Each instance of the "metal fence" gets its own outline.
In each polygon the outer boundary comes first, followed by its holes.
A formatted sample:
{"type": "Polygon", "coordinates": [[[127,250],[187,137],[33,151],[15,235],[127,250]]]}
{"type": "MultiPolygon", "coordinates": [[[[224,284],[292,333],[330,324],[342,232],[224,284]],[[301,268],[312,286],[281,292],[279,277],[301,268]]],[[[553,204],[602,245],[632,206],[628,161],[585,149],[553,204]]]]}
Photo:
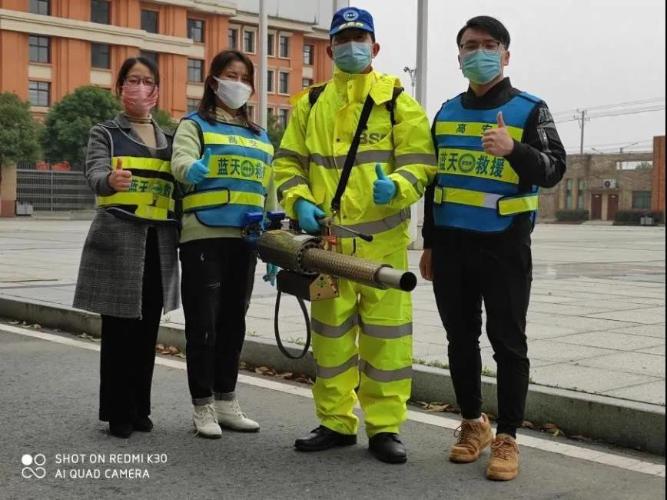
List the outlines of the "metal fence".
{"type": "Polygon", "coordinates": [[[95,208],[95,197],[87,183],[83,172],[75,171],[42,170],[33,168],[21,168],[27,166],[20,164],[17,170],[17,203],[22,204],[27,204],[37,211],[65,211],[87,209],[95,208]]]}

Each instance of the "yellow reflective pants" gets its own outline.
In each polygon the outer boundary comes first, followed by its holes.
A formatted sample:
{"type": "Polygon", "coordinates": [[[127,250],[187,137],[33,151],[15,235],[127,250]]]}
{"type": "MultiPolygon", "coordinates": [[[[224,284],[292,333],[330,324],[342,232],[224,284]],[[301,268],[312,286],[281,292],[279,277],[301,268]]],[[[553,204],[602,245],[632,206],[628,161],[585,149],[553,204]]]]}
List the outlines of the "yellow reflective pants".
{"type": "MultiPolygon", "coordinates": [[[[406,403],[411,393],[412,341],[412,311],[410,294],[396,290],[381,290],[341,279],[339,283],[340,294],[337,298],[312,302],[312,347],[317,369],[317,375],[313,390],[317,416],[325,427],[344,434],[357,434],[358,420],[353,410],[357,397],[355,390],[358,386],[358,398],[365,415],[366,432],[370,436],[383,432],[398,433],[400,425],[407,417],[406,403]]],[[[383,262],[402,270],[407,270],[407,250],[402,249],[383,258],[383,262]]]]}

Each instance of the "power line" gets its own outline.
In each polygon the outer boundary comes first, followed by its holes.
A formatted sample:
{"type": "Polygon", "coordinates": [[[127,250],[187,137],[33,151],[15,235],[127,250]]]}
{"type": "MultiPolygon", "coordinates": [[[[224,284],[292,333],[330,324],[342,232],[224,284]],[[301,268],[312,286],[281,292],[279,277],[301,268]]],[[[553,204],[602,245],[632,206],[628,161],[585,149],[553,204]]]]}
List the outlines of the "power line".
{"type": "Polygon", "coordinates": [[[573,109],[555,112],[551,114],[555,117],[571,116],[575,113],[579,113],[583,108],[589,111],[594,110],[602,110],[623,107],[640,105],[664,103],[665,99],[664,97],[655,97],[651,98],[631,101],[626,101],[617,103],[591,106],[585,106],[573,109]]]}

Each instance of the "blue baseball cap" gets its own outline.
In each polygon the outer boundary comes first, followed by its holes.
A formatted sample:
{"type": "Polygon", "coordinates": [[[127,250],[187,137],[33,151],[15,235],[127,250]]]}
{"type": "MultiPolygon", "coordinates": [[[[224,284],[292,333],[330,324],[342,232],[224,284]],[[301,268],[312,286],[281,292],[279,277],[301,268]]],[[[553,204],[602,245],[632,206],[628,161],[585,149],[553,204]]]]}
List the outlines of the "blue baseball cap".
{"type": "Polygon", "coordinates": [[[374,24],[372,16],[368,11],[354,7],[348,7],[339,10],[334,14],[330,28],[329,35],[333,36],[346,29],[358,29],[372,33],[374,33],[374,24]]]}

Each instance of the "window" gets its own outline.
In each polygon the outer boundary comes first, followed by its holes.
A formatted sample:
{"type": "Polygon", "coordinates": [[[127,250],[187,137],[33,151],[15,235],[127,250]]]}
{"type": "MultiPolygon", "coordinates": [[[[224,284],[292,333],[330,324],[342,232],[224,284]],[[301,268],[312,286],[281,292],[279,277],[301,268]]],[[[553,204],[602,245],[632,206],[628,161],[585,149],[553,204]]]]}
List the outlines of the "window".
{"type": "Polygon", "coordinates": [[[244,42],[243,45],[245,53],[255,53],[255,31],[248,31],[244,30],[243,34],[243,38],[244,42]]]}
{"type": "Polygon", "coordinates": [[[106,0],[91,0],[91,22],[103,24],[110,24],[110,2],[106,0]]]}
{"type": "Polygon", "coordinates": [[[197,19],[188,19],[187,24],[188,38],[192,39],[196,43],[204,43],[204,21],[197,19]]]}
{"type": "Polygon", "coordinates": [[[237,49],[238,47],[238,34],[239,30],[236,28],[229,28],[228,33],[228,48],[231,49],[237,49]]]}
{"type": "Polygon", "coordinates": [[[141,52],[140,50],[140,56],[150,60],[156,64],[157,66],[158,62],[158,53],[150,51],[146,51],[142,50],[141,52]]]}
{"type": "Polygon", "coordinates": [[[267,33],[267,55],[270,56],[274,56],[275,54],[275,34],[271,33],[267,33]]]}
{"type": "Polygon", "coordinates": [[[274,92],[274,71],[272,70],[268,70],[267,75],[267,92],[274,92]]]}
{"type": "Polygon", "coordinates": [[[576,208],[579,209],[585,209],[584,205],[585,193],[586,183],[584,179],[579,179],[578,182],[577,204],[576,208]]]}
{"type": "Polygon", "coordinates": [[[307,78],[303,78],[302,81],[302,88],[307,88],[313,85],[314,82],[313,79],[307,78]]]}
{"type": "Polygon", "coordinates": [[[566,188],[565,209],[569,209],[573,208],[572,191],[573,184],[573,180],[571,179],[567,179],[566,182],[566,188]]]}
{"type": "Polygon", "coordinates": [[[144,31],[152,33],[158,33],[158,12],[151,10],[141,10],[141,27],[144,31]]]}
{"type": "Polygon", "coordinates": [[[50,82],[33,81],[29,81],[29,98],[30,102],[33,106],[37,106],[48,107],[50,103],[50,82]]]}
{"type": "Polygon", "coordinates": [[[203,82],[203,69],[204,61],[196,59],[188,59],[187,73],[188,81],[189,82],[199,83],[203,82]]]}
{"type": "Polygon", "coordinates": [[[285,129],[287,125],[288,115],[288,109],[287,109],[282,108],[278,110],[277,124],[283,129],[285,129]]]}
{"type": "Polygon", "coordinates": [[[306,44],[305,46],[304,44],[304,65],[313,65],[314,59],[314,47],[315,46],[306,44]]]}
{"type": "Polygon", "coordinates": [[[30,0],[29,11],[34,14],[46,15],[50,15],[50,0],[30,0]]]}
{"type": "Polygon", "coordinates": [[[91,67],[95,68],[110,69],[110,46],[107,44],[91,43],[91,67]]]}
{"type": "Polygon", "coordinates": [[[284,35],[280,35],[279,38],[279,56],[283,58],[288,58],[289,56],[289,37],[284,35]]]}
{"type": "Polygon", "coordinates": [[[289,92],[289,73],[285,72],[280,72],[279,77],[279,93],[284,94],[288,94],[289,92]]]}
{"type": "Polygon", "coordinates": [[[632,191],[632,209],[643,209],[647,210],[651,208],[651,191],[632,191]]]}
{"type": "Polygon", "coordinates": [[[190,112],[197,111],[199,106],[200,100],[195,98],[187,98],[187,104],[186,102],[187,108],[187,112],[190,112]]]}
{"type": "Polygon", "coordinates": [[[29,38],[29,58],[30,62],[45,63],[50,63],[50,39],[47,37],[31,35],[29,38]]]}

